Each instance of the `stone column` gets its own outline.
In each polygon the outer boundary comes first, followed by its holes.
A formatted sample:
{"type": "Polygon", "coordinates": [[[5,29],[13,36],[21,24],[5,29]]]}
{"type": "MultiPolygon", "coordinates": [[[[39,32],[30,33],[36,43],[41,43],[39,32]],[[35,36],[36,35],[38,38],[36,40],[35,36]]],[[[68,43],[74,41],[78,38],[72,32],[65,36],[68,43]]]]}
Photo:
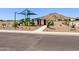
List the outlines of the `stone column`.
{"type": "Polygon", "coordinates": [[[44,19],[44,25],[46,25],[46,19],[44,19]]]}
{"type": "Polygon", "coordinates": [[[41,27],[41,19],[39,19],[39,24],[41,27]]]}
{"type": "Polygon", "coordinates": [[[37,19],[37,25],[39,25],[39,19],[37,19]]]}
{"type": "Polygon", "coordinates": [[[32,19],[32,25],[35,25],[34,19],[32,19]]]}

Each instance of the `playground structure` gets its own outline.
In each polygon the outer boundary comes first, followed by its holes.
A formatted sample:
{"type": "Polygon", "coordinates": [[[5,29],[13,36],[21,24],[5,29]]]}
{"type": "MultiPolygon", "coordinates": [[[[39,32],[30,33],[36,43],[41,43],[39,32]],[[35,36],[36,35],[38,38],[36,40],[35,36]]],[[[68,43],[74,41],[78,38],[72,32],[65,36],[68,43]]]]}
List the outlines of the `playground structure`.
{"type": "Polygon", "coordinates": [[[19,13],[17,12],[15,12],[15,17],[14,15],[16,25],[22,25],[27,26],[31,24],[32,23],[33,25],[33,21],[31,20],[30,19],[30,15],[36,15],[36,14],[27,9],[25,9],[25,10],[19,13]],[[17,14],[20,14],[25,16],[25,18],[21,20],[18,22],[17,22],[16,18],[17,14]]]}
{"type": "MultiPolygon", "coordinates": [[[[25,9],[24,11],[18,13],[18,12],[15,12],[14,20],[15,19],[15,28],[16,26],[34,26],[35,25],[35,23],[38,23],[36,24],[37,26],[46,25],[49,23],[46,21],[46,19],[41,19],[41,18],[34,18],[34,19],[32,19],[30,18],[31,15],[38,15],[35,13],[31,11],[29,9],[25,9]],[[21,19],[21,20],[16,20],[16,17],[18,14],[24,15],[25,17],[24,19],[21,19]]],[[[49,22],[50,23],[50,22],[49,22]]]]}

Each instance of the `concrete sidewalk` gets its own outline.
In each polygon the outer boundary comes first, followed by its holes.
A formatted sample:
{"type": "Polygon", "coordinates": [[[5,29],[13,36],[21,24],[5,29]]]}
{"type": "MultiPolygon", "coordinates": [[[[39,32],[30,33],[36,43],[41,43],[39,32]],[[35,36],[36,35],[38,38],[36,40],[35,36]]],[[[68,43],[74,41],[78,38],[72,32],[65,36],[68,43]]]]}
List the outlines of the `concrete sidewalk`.
{"type": "Polygon", "coordinates": [[[75,36],[79,36],[79,33],[75,32],[43,32],[37,31],[39,32],[35,31],[27,31],[15,30],[0,30],[0,32],[9,33],[20,33],[33,34],[38,34],[51,35],[62,35],[75,36]]]}
{"type": "Polygon", "coordinates": [[[42,31],[48,26],[45,26],[47,25],[43,26],[33,31],[38,32],[42,31]]]}

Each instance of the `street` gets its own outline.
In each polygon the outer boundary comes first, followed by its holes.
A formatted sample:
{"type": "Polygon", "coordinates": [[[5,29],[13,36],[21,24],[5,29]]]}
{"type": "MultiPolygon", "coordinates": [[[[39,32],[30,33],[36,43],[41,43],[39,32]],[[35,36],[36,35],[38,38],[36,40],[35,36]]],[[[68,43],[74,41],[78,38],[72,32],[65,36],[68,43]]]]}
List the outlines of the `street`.
{"type": "Polygon", "coordinates": [[[79,51],[79,36],[73,36],[59,35],[52,35],[38,34],[30,34],[16,33],[4,33],[0,32],[0,51],[79,51]]]}

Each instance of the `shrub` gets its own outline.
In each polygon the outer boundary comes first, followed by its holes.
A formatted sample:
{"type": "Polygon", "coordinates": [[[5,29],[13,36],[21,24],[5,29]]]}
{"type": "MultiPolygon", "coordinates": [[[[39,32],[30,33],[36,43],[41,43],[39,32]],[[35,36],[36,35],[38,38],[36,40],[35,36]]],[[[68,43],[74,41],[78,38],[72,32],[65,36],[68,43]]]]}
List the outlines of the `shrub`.
{"type": "Polygon", "coordinates": [[[54,25],[54,21],[52,20],[51,20],[51,25],[55,26],[54,25]]]}
{"type": "Polygon", "coordinates": [[[69,26],[70,21],[68,20],[64,20],[64,22],[62,24],[69,26]]]}
{"type": "Polygon", "coordinates": [[[35,23],[34,22],[30,22],[31,27],[32,26],[35,26],[35,23]]]}
{"type": "Polygon", "coordinates": [[[19,24],[15,23],[14,22],[13,27],[17,27],[18,25],[19,24]]]}

